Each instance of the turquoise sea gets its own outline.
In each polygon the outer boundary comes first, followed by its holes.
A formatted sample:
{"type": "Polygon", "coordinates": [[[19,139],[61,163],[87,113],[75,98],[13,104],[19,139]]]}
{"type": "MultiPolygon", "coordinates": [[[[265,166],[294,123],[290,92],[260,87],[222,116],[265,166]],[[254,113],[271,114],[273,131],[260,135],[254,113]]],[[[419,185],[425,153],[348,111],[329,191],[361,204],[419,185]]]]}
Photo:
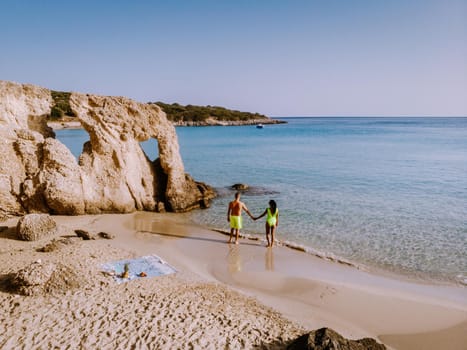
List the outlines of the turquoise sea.
{"type": "MultiPolygon", "coordinates": [[[[269,199],[276,199],[280,210],[280,225],[277,232],[277,239],[291,241],[304,246],[310,251],[346,260],[363,267],[381,269],[419,279],[467,284],[467,118],[343,118],[284,118],[288,124],[266,125],[262,130],[251,126],[223,127],[178,127],[177,132],[185,168],[196,180],[208,183],[218,190],[219,196],[209,209],[193,211],[189,216],[196,222],[227,231],[226,210],[233,193],[228,186],[237,183],[247,183],[253,190],[244,194],[242,199],[256,216],[265,210],[269,199]]],[[[88,136],[84,130],[59,130],[56,136],[78,156],[88,136]]],[[[264,229],[263,221],[254,222],[245,217],[245,233],[262,236],[264,229]]],[[[142,146],[151,159],[157,158],[157,142],[151,140],[142,146]]]]}

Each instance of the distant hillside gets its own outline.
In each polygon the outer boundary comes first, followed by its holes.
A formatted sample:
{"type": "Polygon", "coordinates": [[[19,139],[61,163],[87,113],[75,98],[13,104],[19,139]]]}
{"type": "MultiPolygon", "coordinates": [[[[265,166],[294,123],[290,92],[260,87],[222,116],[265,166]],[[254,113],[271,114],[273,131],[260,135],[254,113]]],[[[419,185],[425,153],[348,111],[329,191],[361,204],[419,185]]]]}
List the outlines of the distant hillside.
{"type": "Polygon", "coordinates": [[[169,104],[161,102],[155,102],[158,106],[162,108],[167,115],[167,118],[177,124],[191,123],[198,124],[198,123],[203,124],[204,123],[211,124],[216,121],[223,125],[226,122],[237,122],[243,124],[249,121],[262,122],[269,122],[271,119],[261,114],[257,113],[243,112],[235,110],[230,110],[223,107],[215,106],[201,106],[189,105],[183,106],[177,103],[169,104]]]}
{"type": "MultiPolygon", "coordinates": [[[[215,106],[201,106],[189,105],[183,106],[177,103],[169,104],[161,102],[150,102],[147,104],[157,104],[166,114],[168,119],[178,126],[192,126],[215,125],[241,125],[256,124],[260,123],[265,124],[275,124],[284,122],[272,119],[259,113],[243,112],[235,110],[230,110],[223,107],[215,106]]],[[[59,122],[66,121],[68,122],[73,120],[75,116],[69,104],[71,92],[51,91],[54,102],[50,117],[51,121],[59,122]]]]}

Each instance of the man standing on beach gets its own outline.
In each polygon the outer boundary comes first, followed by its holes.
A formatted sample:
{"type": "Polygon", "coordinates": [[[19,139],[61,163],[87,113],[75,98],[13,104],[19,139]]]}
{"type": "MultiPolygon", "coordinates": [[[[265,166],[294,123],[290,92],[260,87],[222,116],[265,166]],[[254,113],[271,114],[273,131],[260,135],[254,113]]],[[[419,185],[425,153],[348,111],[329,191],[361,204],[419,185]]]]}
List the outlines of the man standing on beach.
{"type": "Polygon", "coordinates": [[[240,194],[238,191],[235,195],[235,200],[229,203],[227,215],[227,221],[230,222],[230,237],[228,243],[232,243],[231,242],[234,232],[236,235],[235,244],[238,244],[239,232],[242,227],[242,218],[241,214],[243,209],[251,218],[254,218],[244,203],[240,201],[240,194]]]}

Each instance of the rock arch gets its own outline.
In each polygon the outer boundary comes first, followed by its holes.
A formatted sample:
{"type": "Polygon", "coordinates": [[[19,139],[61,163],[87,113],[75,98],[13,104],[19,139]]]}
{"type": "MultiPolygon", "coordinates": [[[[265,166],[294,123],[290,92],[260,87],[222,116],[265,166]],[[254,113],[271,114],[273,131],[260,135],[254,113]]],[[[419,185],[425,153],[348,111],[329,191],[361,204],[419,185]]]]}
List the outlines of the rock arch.
{"type": "Polygon", "coordinates": [[[140,103],[124,97],[110,97],[76,93],[71,93],[69,99],[70,107],[90,136],[90,140],[83,148],[83,152],[77,161],[65,145],[54,138],[53,131],[47,127],[47,117],[50,113],[53,103],[50,90],[31,85],[0,81],[0,138],[0,152],[6,155],[0,162],[0,214],[18,215],[30,212],[46,212],[71,215],[107,212],[130,212],[136,210],[146,210],[150,211],[165,210],[179,212],[207,206],[214,193],[208,185],[194,181],[184,170],[175,129],[158,106],[140,103]],[[159,158],[152,162],[146,157],[139,144],[150,138],[158,139],[159,158]]]}

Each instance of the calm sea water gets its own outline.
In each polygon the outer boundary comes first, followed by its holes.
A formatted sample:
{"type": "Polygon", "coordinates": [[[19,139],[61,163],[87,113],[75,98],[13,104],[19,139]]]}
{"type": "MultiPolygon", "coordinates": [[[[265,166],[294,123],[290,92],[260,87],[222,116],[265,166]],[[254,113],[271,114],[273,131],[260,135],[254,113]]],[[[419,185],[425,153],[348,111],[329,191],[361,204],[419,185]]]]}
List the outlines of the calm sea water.
{"type": "MultiPolygon", "coordinates": [[[[348,260],[359,265],[378,268],[425,279],[444,280],[467,284],[467,118],[286,118],[288,124],[273,125],[258,129],[253,126],[177,128],[181,152],[187,172],[196,179],[215,186],[220,194],[210,209],[196,211],[190,214],[193,220],[212,227],[227,229],[226,208],[234,193],[227,188],[234,183],[246,183],[253,187],[253,191],[244,195],[243,200],[254,214],[260,214],[267,206],[268,199],[276,199],[280,210],[279,239],[293,241],[323,253],[348,260]]],[[[81,151],[83,142],[88,138],[84,130],[62,130],[56,134],[77,156],[81,151]]],[[[246,216],[244,232],[263,236],[264,222],[252,222],[246,216]]],[[[157,156],[157,143],[153,140],[142,145],[151,160],[157,156]]]]}

